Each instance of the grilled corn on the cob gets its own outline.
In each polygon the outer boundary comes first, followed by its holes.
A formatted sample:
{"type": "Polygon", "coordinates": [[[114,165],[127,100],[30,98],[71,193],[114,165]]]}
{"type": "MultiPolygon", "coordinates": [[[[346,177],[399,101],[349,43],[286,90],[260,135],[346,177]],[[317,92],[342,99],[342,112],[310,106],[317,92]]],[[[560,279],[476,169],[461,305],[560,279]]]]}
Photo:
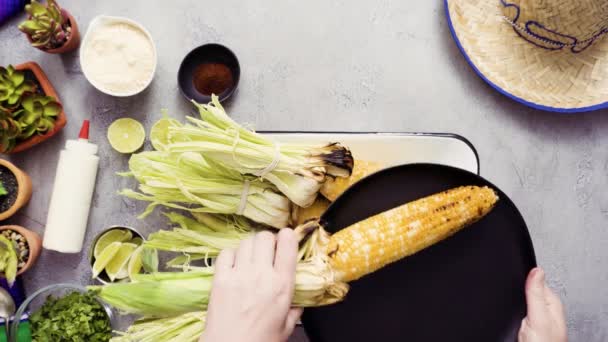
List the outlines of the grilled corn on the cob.
{"type": "Polygon", "coordinates": [[[327,199],[332,202],[341,194],[352,185],[361,179],[383,168],[382,164],[374,162],[358,160],[355,160],[352,172],[349,177],[328,178],[320,189],[320,193],[327,199]]]}
{"type": "MultiPolygon", "coordinates": [[[[415,201],[377,215],[353,225],[331,236],[320,225],[318,221],[308,221],[295,229],[302,236],[309,236],[301,250],[301,258],[297,266],[295,293],[292,305],[305,307],[328,305],[344,300],[349,288],[347,283],[375,271],[388,264],[415,253],[455,233],[467,225],[477,221],[492,209],[498,199],[494,191],[487,187],[468,186],[450,190],[415,201]]],[[[88,287],[106,302],[125,312],[153,316],[175,315],[203,309],[208,302],[214,272],[212,267],[190,267],[199,271],[180,273],[157,273],[135,276],[132,283],[88,287]]]]}
{"type": "Polygon", "coordinates": [[[480,219],[492,209],[498,199],[494,191],[487,187],[467,186],[453,189],[411,202],[361,221],[332,235],[329,239],[325,252],[328,256],[330,265],[336,274],[337,280],[348,282],[373,272],[388,264],[413,254],[442,240],[480,219]]]}

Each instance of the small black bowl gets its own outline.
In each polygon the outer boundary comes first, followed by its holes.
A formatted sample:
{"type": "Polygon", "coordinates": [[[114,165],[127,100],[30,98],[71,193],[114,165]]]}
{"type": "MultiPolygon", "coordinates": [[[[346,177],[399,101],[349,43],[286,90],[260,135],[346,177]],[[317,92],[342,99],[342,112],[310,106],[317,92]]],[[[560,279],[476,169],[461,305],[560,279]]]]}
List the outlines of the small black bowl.
{"type": "Polygon", "coordinates": [[[204,63],[220,63],[226,65],[231,71],[233,82],[232,86],[221,93],[217,94],[221,103],[232,95],[237,88],[240,77],[240,66],[237,57],[231,50],[224,46],[219,44],[206,44],[196,48],[186,55],[180,66],[178,73],[178,84],[181,92],[187,100],[194,100],[200,103],[206,103],[211,100],[211,96],[203,94],[196,89],[194,83],[194,74],[197,67],[204,63]]]}

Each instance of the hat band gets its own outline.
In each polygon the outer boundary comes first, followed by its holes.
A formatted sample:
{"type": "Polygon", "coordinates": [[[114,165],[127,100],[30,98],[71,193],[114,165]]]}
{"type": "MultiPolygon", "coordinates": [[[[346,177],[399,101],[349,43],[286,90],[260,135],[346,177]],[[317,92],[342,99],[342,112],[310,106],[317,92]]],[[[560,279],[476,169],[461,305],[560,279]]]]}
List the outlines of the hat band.
{"type": "Polygon", "coordinates": [[[585,50],[601,37],[608,32],[608,27],[604,27],[593,34],[590,38],[582,40],[574,36],[558,32],[557,30],[550,29],[538,21],[530,20],[522,24],[518,22],[521,10],[518,4],[509,3],[505,0],[500,0],[503,7],[516,9],[515,15],[513,19],[503,16],[503,19],[512,26],[514,30],[521,38],[538,47],[549,50],[561,50],[567,47],[574,53],[579,53],[585,50]]]}

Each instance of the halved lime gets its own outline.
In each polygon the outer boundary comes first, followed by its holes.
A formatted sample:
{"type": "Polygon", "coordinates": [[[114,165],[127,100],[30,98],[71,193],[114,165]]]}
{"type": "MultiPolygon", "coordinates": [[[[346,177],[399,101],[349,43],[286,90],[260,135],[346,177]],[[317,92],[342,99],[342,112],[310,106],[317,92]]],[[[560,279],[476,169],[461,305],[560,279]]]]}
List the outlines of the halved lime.
{"type": "Polygon", "coordinates": [[[96,278],[106,267],[110,263],[117,253],[121,247],[123,243],[121,242],[113,242],[103,249],[99,255],[95,260],[92,271],[92,278],[96,278]]]}
{"type": "Polygon", "coordinates": [[[108,139],[112,147],[117,151],[121,153],[132,153],[139,149],[143,144],[146,136],[144,128],[142,124],[136,120],[129,118],[123,118],[116,120],[109,126],[107,134],[108,139]]]}
{"type": "Polygon", "coordinates": [[[131,256],[137,247],[137,245],[130,243],[122,243],[122,244],[117,252],[111,260],[105,267],[106,272],[111,281],[115,280],[121,271],[127,264],[131,256]]]}
{"type": "Polygon", "coordinates": [[[143,244],[137,248],[133,253],[130,260],[129,261],[127,268],[129,278],[133,279],[133,276],[140,273],[143,265],[142,258],[142,252],[144,248],[143,244]]]}
{"type": "Polygon", "coordinates": [[[165,150],[165,147],[169,140],[168,132],[169,134],[169,128],[172,124],[171,119],[167,118],[163,118],[156,122],[152,127],[150,133],[150,140],[152,145],[156,150],[161,151],[165,150]]]}
{"type": "Polygon", "coordinates": [[[109,245],[113,242],[124,242],[132,239],[132,232],[128,229],[122,229],[118,228],[114,229],[108,231],[101,236],[97,241],[94,247],[94,257],[98,258],[101,252],[109,245]]]}

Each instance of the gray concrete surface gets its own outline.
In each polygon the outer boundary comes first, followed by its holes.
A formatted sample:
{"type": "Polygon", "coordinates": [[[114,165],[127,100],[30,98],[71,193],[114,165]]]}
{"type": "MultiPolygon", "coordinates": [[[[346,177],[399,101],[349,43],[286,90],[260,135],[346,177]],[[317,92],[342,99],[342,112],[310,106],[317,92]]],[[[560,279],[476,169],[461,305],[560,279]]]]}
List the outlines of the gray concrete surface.
{"type": "MultiPolygon", "coordinates": [[[[240,58],[242,75],[239,92],[229,106],[230,113],[241,122],[250,123],[262,130],[311,130],[452,132],[464,135],[474,143],[480,154],[482,174],[512,196],[529,224],[539,262],[547,271],[550,284],[563,299],[567,311],[569,334],[572,341],[608,341],[608,155],[608,111],[574,115],[562,115],[536,111],[513,102],[495,92],[475,76],[458,51],[449,34],[441,1],[343,1],[237,1],[233,0],[217,1],[89,1],[61,0],[62,4],[76,17],[83,32],[94,15],[104,14],[128,16],[140,22],[150,30],[157,44],[159,63],[156,78],[148,90],[133,98],[119,99],[103,95],[90,86],[81,73],[77,52],[62,56],[48,55],[28,46],[26,39],[17,29],[18,18],[0,27],[0,65],[34,60],[44,68],[63,100],[69,123],[60,135],[43,145],[10,158],[32,175],[35,191],[30,205],[13,220],[39,232],[43,231],[58,152],[66,139],[76,136],[82,119],[92,118],[93,138],[100,146],[101,165],[90,221],[87,242],[102,228],[114,224],[130,224],[146,231],[160,228],[162,221],[154,217],[142,222],[135,219],[142,206],[122,199],[114,193],[130,182],[113,174],[127,168],[127,158],[112,151],[105,138],[105,131],[111,121],[124,115],[143,121],[147,128],[159,117],[161,108],[168,108],[173,115],[181,117],[192,110],[177,91],[176,74],[181,59],[192,47],[209,42],[220,42],[232,48],[240,58]]],[[[85,255],[63,255],[44,251],[36,267],[24,276],[29,291],[50,283],[69,281],[87,284],[90,276],[85,255]]]]}

